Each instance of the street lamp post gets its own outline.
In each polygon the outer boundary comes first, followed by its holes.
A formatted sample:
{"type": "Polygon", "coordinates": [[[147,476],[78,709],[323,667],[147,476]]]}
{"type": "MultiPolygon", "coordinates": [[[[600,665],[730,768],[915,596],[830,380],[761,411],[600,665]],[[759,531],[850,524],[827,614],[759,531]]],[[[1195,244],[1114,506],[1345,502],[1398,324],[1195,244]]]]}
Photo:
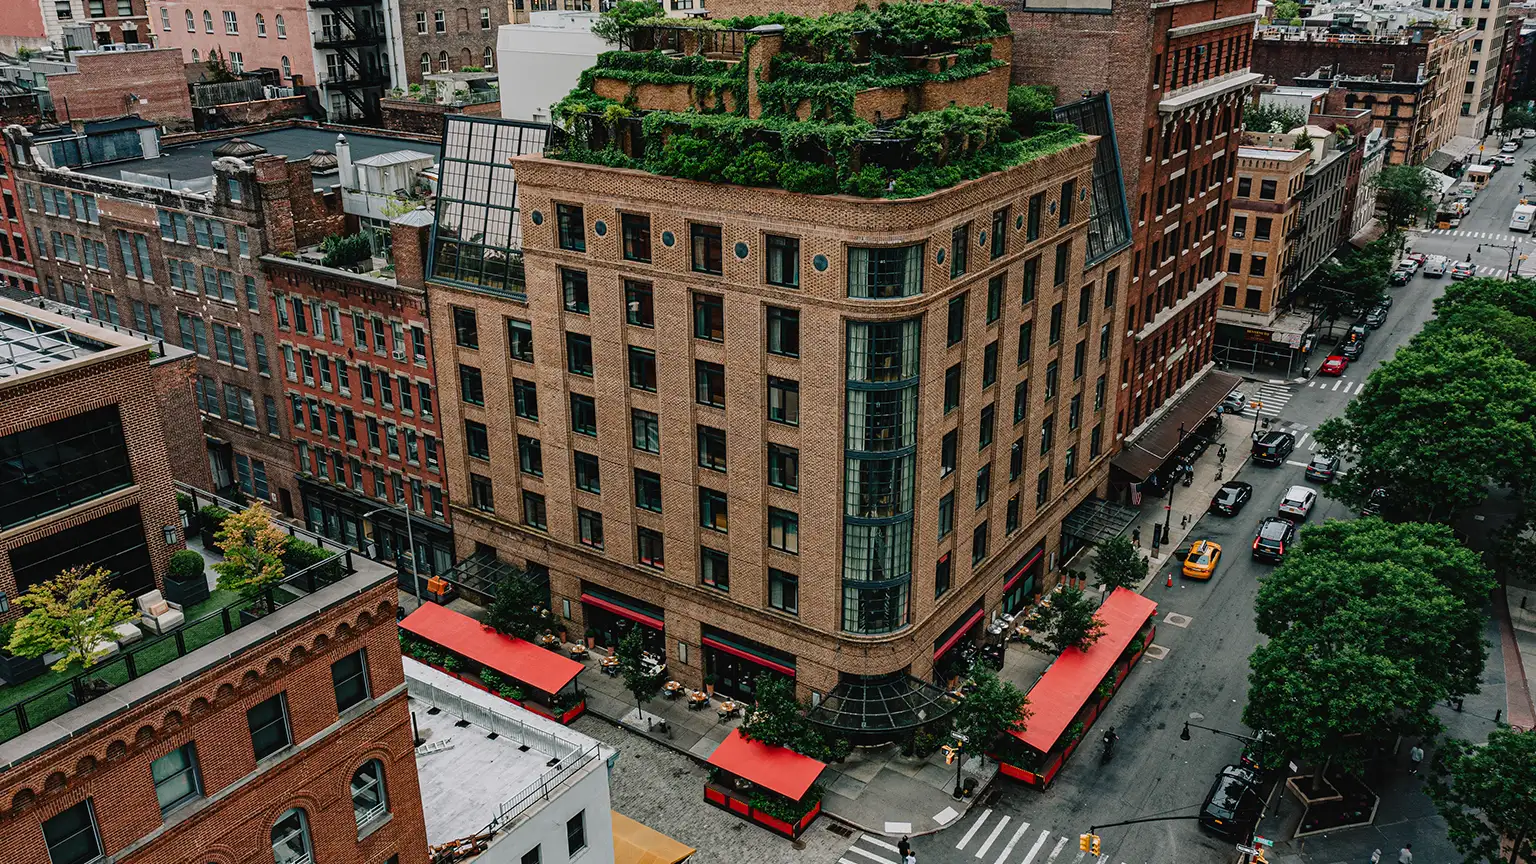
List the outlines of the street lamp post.
{"type": "MultiPolygon", "coordinates": [[[[1506,281],[1511,281],[1517,275],[1516,270],[1516,255],[1519,248],[1517,243],[1505,244],[1497,244],[1490,243],[1486,244],[1479,244],[1476,249],[1480,254],[1484,245],[1508,251],[1510,256],[1509,263],[1509,268],[1506,273],[1506,281]]],[[[1526,260],[1527,256],[1521,254],[1518,260],[1522,261],[1526,260]]]]}
{"type": "MultiPolygon", "coordinates": [[[[414,543],[411,514],[406,508],[405,516],[408,544],[408,552],[413,591],[419,608],[423,602],[421,594],[414,543]]],[[[394,512],[395,508],[391,506],[385,506],[366,513],[362,518],[367,519],[379,513],[387,511],[394,512]]]]}
{"type": "Polygon", "coordinates": [[[1263,404],[1261,400],[1251,403],[1254,410],[1254,424],[1252,438],[1257,439],[1258,428],[1263,404]]]}

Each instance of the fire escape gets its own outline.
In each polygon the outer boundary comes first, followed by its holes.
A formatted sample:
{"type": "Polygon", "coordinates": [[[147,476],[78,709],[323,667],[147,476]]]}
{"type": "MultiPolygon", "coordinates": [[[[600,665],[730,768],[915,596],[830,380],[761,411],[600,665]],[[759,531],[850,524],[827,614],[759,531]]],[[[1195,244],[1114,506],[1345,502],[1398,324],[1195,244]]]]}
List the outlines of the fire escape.
{"type": "Polygon", "coordinates": [[[334,51],[338,61],[328,63],[320,78],[328,93],[342,92],[347,103],[367,121],[379,121],[379,99],[389,82],[387,67],[379,59],[378,50],[387,40],[382,27],[376,25],[375,0],[308,0],[312,8],[323,10],[321,31],[314,34],[314,48],[334,51]]]}

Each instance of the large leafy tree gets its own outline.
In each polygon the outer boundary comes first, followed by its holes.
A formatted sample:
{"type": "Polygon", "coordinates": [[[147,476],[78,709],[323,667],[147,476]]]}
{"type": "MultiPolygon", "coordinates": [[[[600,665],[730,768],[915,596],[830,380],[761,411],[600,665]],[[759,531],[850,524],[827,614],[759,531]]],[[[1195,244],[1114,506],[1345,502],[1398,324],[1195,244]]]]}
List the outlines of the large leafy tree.
{"type": "Polygon", "coordinates": [[[644,640],[637,626],[631,629],[629,633],[622,637],[617,648],[616,654],[619,659],[619,668],[627,691],[636,698],[638,712],[643,715],[643,704],[656,696],[662,687],[664,674],[652,674],[650,664],[646,661],[645,654],[644,640]]]}
{"type": "Polygon", "coordinates": [[[1507,132],[1515,129],[1536,128],[1536,114],[1528,110],[1507,106],[1501,119],[1500,129],[1507,132]]]}
{"type": "Polygon", "coordinates": [[[1416,166],[1393,165],[1385,167],[1369,181],[1377,188],[1377,205],[1384,218],[1388,231],[1392,233],[1398,232],[1414,223],[1434,206],[1435,183],[1425,170],[1416,166]]]}
{"type": "Polygon", "coordinates": [[[1436,317],[1424,327],[1429,332],[1440,330],[1460,330],[1483,333],[1508,347],[1515,356],[1528,364],[1536,364],[1536,280],[1524,278],[1509,280],[1481,277],[1448,284],[1444,294],[1435,301],[1436,317]]]}
{"type": "Polygon", "coordinates": [[[1456,740],[1448,742],[1439,755],[1440,771],[1430,781],[1428,792],[1448,825],[1450,839],[1464,855],[1466,864],[1517,864],[1521,861],[1536,861],[1536,732],[1503,729],[1494,730],[1483,747],[1456,740]]]}
{"type": "Polygon", "coordinates": [[[1078,588],[1067,586],[1051,595],[1050,605],[1042,608],[1031,625],[1032,633],[1024,641],[1037,649],[1059,654],[1071,646],[1085,651],[1102,636],[1104,621],[1098,616],[1094,601],[1078,588]]]}
{"type": "Polygon", "coordinates": [[[59,652],[63,655],[51,668],[62,673],[74,663],[87,668],[102,655],[101,647],[116,639],[113,627],[134,617],[132,606],[123,591],[109,587],[109,575],[106,570],[80,568],[67,569],[55,577],[35,585],[16,599],[16,605],[27,612],[16,622],[5,651],[15,656],[37,657],[50,652],[59,652]]]}
{"type": "Polygon", "coordinates": [[[1027,695],[1010,682],[1001,680],[992,670],[983,668],[971,676],[975,686],[958,705],[953,714],[953,729],[967,737],[964,749],[974,753],[986,752],[1004,734],[1012,731],[1023,732],[1029,715],[1027,695]]]}
{"type": "Polygon", "coordinates": [[[1305,115],[1298,109],[1288,107],[1255,103],[1245,103],[1242,115],[1243,127],[1249,131],[1265,133],[1282,133],[1303,125],[1306,119],[1305,115]]]}
{"type": "Polygon", "coordinates": [[[1118,587],[1134,590],[1146,576],[1150,565],[1131,541],[1122,536],[1117,536],[1099,544],[1091,566],[1095,579],[1095,586],[1109,592],[1118,587]]]}
{"type": "Polygon", "coordinates": [[[548,612],[542,605],[544,600],[543,592],[534,585],[523,570],[513,567],[502,578],[497,587],[495,597],[487,612],[488,623],[502,633],[525,640],[531,640],[547,629],[549,621],[548,612]]]}
{"type": "Polygon", "coordinates": [[[1363,506],[1375,488],[1385,489],[1390,512],[1409,519],[1445,520],[1484,499],[1490,481],[1526,488],[1532,461],[1521,457],[1536,447],[1536,436],[1531,419],[1536,408],[1536,373],[1489,336],[1461,331],[1438,331],[1423,334],[1372,373],[1342,418],[1332,418],[1321,425],[1315,435],[1322,450],[1341,455],[1357,466],[1327,488],[1326,494],[1355,507],[1363,506]]]}
{"type": "Polygon", "coordinates": [[[282,556],[287,547],[288,536],[273,523],[271,512],[259,502],[226,517],[215,536],[215,545],[223,554],[223,560],[212,565],[218,576],[218,586],[222,589],[235,591],[257,611],[264,613],[272,599],[269,592],[284,578],[285,572],[282,556]]]}
{"type": "Polygon", "coordinates": [[[813,758],[828,762],[846,752],[847,742],[830,742],[807,718],[809,706],[795,698],[795,684],[788,679],[764,676],[758,679],[756,686],[756,702],[740,729],[745,737],[771,745],[783,747],[813,758]]]}
{"type": "Polygon", "coordinates": [[[1311,283],[1313,291],[1324,306],[1332,310],[1370,307],[1381,299],[1388,291],[1388,279],[1394,266],[1396,238],[1389,235],[1372,242],[1356,252],[1327,260],[1319,268],[1311,283]]]}

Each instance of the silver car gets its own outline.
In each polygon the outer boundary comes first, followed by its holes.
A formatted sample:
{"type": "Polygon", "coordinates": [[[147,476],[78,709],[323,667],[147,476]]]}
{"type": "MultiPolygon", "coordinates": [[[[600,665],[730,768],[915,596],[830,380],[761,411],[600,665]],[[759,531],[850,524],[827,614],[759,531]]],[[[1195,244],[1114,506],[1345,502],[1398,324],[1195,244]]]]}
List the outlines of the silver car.
{"type": "Polygon", "coordinates": [[[1224,398],[1219,407],[1222,414],[1243,415],[1247,406],[1247,402],[1245,394],[1239,391],[1233,391],[1224,398]]]}

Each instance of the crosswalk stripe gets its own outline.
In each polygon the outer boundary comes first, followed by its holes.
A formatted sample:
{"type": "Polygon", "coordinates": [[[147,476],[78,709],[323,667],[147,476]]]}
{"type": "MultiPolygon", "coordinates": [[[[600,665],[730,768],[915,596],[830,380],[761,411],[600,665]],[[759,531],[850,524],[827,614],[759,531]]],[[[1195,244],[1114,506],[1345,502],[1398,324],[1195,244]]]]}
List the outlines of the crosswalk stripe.
{"type": "Polygon", "coordinates": [[[1023,835],[1031,825],[1027,822],[1022,822],[1017,829],[996,860],[996,864],[1003,864],[1011,853],[1023,835]]]}
{"type": "Polygon", "coordinates": [[[880,864],[900,864],[897,860],[878,855],[856,845],[851,847],[848,851],[857,853],[866,857],[880,864]]]}
{"type": "Polygon", "coordinates": [[[1298,442],[1298,445],[1305,445],[1311,433],[1304,433],[1298,442]]]}
{"type": "Polygon", "coordinates": [[[1073,864],[1081,864],[1087,854],[1087,852],[1081,849],[1073,860],[1073,864]]]}
{"type": "Polygon", "coordinates": [[[1047,859],[1047,864],[1054,862],[1065,846],[1068,838],[1063,836],[1058,842],[1047,859]]]}
{"type": "Polygon", "coordinates": [[[894,852],[899,852],[898,847],[872,835],[865,834],[861,836],[863,840],[881,848],[894,852]]]}
{"type": "Polygon", "coordinates": [[[959,843],[954,847],[958,850],[963,850],[973,838],[987,820],[992,811],[990,808],[983,811],[959,843]]]}
{"type": "Polygon", "coordinates": [[[979,858],[983,858],[1009,822],[1011,817],[1007,815],[1003,815],[986,840],[976,852],[974,857],[979,858]]]}
{"type": "Polygon", "coordinates": [[[1049,836],[1049,832],[1043,829],[1038,838],[1021,863],[1022,864],[1030,864],[1044,845],[1049,836]]]}
{"type": "Polygon", "coordinates": [[[1336,380],[1333,385],[1330,389],[1330,392],[1337,391],[1342,383],[1342,380],[1336,380]]]}

